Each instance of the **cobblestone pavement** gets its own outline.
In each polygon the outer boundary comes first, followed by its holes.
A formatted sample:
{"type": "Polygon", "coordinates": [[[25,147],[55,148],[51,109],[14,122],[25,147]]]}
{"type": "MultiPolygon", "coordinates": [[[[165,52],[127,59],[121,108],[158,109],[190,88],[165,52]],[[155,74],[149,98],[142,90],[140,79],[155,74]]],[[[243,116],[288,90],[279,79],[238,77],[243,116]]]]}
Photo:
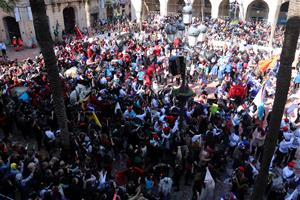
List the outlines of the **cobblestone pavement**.
{"type": "Polygon", "coordinates": [[[7,55],[10,60],[14,60],[16,59],[20,61],[21,61],[30,57],[32,58],[38,55],[39,55],[40,50],[39,48],[29,49],[25,49],[21,51],[16,52],[14,48],[10,46],[7,49],[7,55]]]}

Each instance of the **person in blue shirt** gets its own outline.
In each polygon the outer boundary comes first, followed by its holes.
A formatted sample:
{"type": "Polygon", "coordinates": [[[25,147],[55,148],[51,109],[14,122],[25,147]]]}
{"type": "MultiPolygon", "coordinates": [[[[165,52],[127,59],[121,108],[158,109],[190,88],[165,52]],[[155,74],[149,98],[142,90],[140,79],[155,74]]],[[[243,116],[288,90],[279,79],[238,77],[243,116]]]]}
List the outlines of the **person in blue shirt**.
{"type": "Polygon", "coordinates": [[[229,74],[232,72],[232,65],[229,63],[225,65],[225,72],[229,74]]]}
{"type": "Polygon", "coordinates": [[[300,83],[300,70],[298,70],[297,73],[296,77],[294,79],[294,88],[295,90],[299,89],[300,83]]]}
{"type": "Polygon", "coordinates": [[[224,77],[225,67],[225,65],[221,65],[218,70],[218,73],[217,77],[218,75],[219,84],[221,84],[224,77]]]}
{"type": "Polygon", "coordinates": [[[216,78],[218,74],[218,71],[219,67],[216,63],[211,69],[210,73],[211,75],[211,79],[213,82],[216,78]]]}
{"type": "Polygon", "coordinates": [[[143,71],[139,71],[137,75],[139,81],[143,81],[145,72],[143,71]]]}

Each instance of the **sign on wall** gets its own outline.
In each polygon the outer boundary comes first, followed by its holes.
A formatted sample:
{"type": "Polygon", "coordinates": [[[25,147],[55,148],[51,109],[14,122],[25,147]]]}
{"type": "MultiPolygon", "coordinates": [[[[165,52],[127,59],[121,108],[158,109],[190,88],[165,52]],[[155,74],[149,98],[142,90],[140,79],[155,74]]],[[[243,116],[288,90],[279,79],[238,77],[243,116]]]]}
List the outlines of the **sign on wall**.
{"type": "Polygon", "coordinates": [[[20,22],[21,20],[20,10],[17,6],[14,10],[14,11],[16,22],[20,22]]]}
{"type": "Polygon", "coordinates": [[[100,8],[103,8],[101,9],[105,8],[105,2],[106,4],[105,0],[100,0],[100,8]]]}
{"type": "Polygon", "coordinates": [[[31,7],[27,7],[27,12],[28,18],[31,22],[33,20],[32,11],[31,12],[31,7]]]}

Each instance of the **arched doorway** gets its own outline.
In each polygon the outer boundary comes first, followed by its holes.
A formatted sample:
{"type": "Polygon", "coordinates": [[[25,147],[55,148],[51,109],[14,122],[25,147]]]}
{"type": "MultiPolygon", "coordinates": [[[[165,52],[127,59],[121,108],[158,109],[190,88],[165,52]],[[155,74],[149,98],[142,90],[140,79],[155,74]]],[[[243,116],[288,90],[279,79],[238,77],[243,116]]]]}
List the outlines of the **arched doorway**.
{"type": "Polygon", "coordinates": [[[283,3],[280,8],[280,11],[278,19],[278,24],[286,24],[287,20],[287,17],[289,5],[289,1],[287,1],[283,3]]]}
{"type": "Polygon", "coordinates": [[[247,9],[247,14],[246,16],[247,20],[262,21],[266,20],[268,17],[269,9],[268,5],[265,1],[261,0],[256,0],[250,4],[247,9]]]}
{"type": "Polygon", "coordinates": [[[171,15],[181,13],[183,8],[185,5],[185,1],[183,0],[169,0],[168,5],[168,9],[167,7],[168,13],[168,15],[171,15]]]}
{"type": "Polygon", "coordinates": [[[160,1],[158,0],[145,0],[143,6],[144,6],[144,10],[146,14],[147,15],[152,14],[156,13],[154,14],[159,14],[160,10],[160,1]]]}
{"type": "Polygon", "coordinates": [[[237,0],[223,0],[219,6],[219,17],[224,18],[228,17],[232,19],[234,19],[238,18],[239,14],[239,2],[238,4],[237,0]]]}
{"type": "Polygon", "coordinates": [[[21,37],[18,21],[17,23],[16,20],[14,17],[8,16],[3,18],[4,25],[7,32],[7,34],[10,40],[11,41],[14,36],[17,38],[21,37]]]}
{"type": "Polygon", "coordinates": [[[204,16],[205,17],[211,17],[211,6],[212,8],[210,0],[194,0],[193,7],[193,16],[197,17],[202,18],[202,11],[204,16]]]}
{"type": "Polygon", "coordinates": [[[75,15],[75,11],[73,7],[66,7],[68,8],[64,8],[63,13],[65,29],[65,32],[70,34],[74,33],[75,29],[75,19],[76,21],[75,15]]]}
{"type": "Polygon", "coordinates": [[[113,5],[108,5],[106,8],[107,17],[108,19],[112,19],[114,15],[114,10],[112,6],[113,5]]]}

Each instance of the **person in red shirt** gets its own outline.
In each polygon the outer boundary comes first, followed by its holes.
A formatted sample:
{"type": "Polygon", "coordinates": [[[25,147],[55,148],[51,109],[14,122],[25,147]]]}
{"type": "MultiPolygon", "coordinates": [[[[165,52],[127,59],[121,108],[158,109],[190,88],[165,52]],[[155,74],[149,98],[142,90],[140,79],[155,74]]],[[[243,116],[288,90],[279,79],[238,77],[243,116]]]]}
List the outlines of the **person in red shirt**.
{"type": "Polygon", "coordinates": [[[17,41],[17,46],[16,51],[24,50],[23,49],[23,40],[19,37],[17,41]]]}
{"type": "Polygon", "coordinates": [[[12,45],[15,47],[17,47],[17,40],[15,36],[14,36],[12,40],[12,45]]]}

